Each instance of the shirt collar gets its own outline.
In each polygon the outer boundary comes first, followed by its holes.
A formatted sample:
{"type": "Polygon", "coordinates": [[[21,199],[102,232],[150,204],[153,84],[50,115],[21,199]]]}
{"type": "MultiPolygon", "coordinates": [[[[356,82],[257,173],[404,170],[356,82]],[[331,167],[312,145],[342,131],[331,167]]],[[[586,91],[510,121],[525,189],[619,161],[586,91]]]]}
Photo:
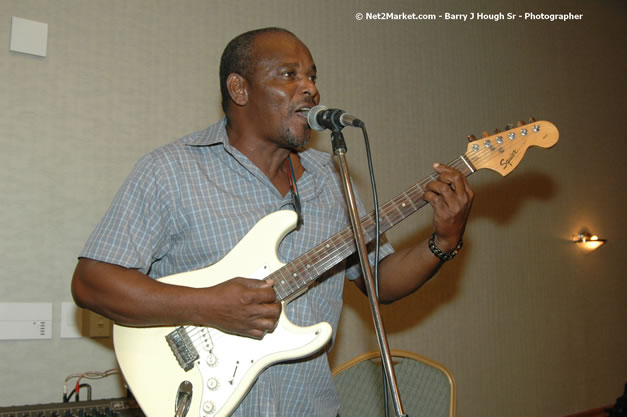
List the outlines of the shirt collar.
{"type": "Polygon", "coordinates": [[[221,120],[205,129],[191,134],[183,138],[183,143],[188,146],[210,146],[222,143],[229,146],[228,143],[228,136],[226,132],[226,118],[222,118],[221,120]]]}
{"type": "MultiPolygon", "coordinates": [[[[243,158],[243,165],[251,164],[250,170],[253,164],[242,154],[230,145],[226,129],[226,119],[224,116],[221,120],[205,129],[191,134],[183,138],[182,141],[186,146],[199,147],[207,147],[222,144],[227,152],[237,159],[243,158]]],[[[316,178],[317,187],[315,194],[319,193],[319,187],[326,183],[326,176],[329,171],[329,165],[333,165],[332,156],[328,153],[319,151],[313,148],[309,148],[304,151],[300,152],[301,161],[306,170],[316,178]]],[[[305,199],[310,197],[306,195],[305,199]]]]}

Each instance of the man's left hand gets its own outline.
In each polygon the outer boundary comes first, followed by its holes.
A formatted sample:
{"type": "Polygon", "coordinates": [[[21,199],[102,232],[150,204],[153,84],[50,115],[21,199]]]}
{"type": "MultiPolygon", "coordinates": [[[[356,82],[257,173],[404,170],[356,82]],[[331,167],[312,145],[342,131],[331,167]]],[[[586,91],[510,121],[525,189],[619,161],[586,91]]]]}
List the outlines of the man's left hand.
{"type": "Polygon", "coordinates": [[[425,188],[424,198],[434,209],[434,218],[433,223],[435,235],[435,243],[443,252],[450,252],[455,248],[462,237],[474,198],[474,194],[463,174],[455,169],[443,164],[435,163],[432,168],[439,174],[439,178],[427,184],[425,188]]]}

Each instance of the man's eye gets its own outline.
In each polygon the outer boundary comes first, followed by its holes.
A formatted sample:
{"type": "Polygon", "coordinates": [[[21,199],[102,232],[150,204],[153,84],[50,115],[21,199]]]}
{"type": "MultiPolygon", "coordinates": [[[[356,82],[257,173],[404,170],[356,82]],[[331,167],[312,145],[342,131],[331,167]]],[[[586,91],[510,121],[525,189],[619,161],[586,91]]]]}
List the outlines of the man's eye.
{"type": "Polygon", "coordinates": [[[295,76],[295,72],[293,71],[286,71],[282,73],[283,76],[287,78],[291,78],[295,76]]]}

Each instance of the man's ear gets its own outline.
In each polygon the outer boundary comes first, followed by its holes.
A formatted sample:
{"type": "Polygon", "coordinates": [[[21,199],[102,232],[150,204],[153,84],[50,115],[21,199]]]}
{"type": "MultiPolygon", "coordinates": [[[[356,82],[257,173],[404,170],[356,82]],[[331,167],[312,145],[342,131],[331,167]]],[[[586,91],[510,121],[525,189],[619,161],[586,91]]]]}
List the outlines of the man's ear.
{"type": "Polygon", "coordinates": [[[248,99],[247,84],[247,80],[239,74],[235,73],[231,73],[227,78],[226,85],[230,96],[234,103],[239,106],[243,106],[247,103],[248,99]]]}

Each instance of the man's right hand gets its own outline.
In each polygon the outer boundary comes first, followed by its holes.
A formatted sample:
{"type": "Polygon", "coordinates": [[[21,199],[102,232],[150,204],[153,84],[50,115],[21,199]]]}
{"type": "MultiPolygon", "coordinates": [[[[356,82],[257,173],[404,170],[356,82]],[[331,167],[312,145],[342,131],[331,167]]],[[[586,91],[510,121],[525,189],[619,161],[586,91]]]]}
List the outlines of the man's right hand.
{"type": "Polygon", "coordinates": [[[253,279],[239,278],[233,278],[210,288],[215,294],[211,296],[214,302],[211,308],[215,322],[214,326],[227,332],[260,339],[268,332],[272,332],[275,328],[281,312],[281,303],[277,301],[273,286],[273,282],[253,279]]]}

